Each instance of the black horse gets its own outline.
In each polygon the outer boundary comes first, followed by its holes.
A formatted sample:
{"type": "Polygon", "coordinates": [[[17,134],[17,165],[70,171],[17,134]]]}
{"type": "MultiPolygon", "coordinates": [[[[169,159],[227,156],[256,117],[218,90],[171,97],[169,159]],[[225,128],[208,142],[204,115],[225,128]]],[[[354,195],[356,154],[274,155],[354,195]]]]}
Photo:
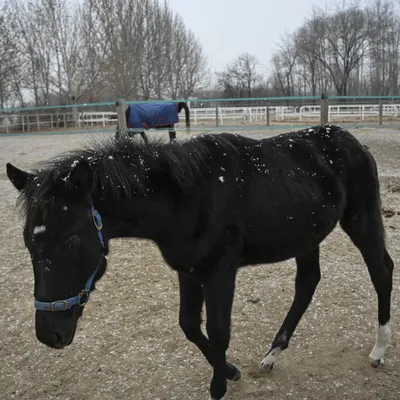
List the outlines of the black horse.
{"type": "Polygon", "coordinates": [[[326,125],[261,140],[256,140],[233,134],[203,135],[187,141],[163,144],[151,141],[147,146],[122,137],[118,140],[110,140],[51,160],[41,169],[29,174],[7,163],[7,176],[21,193],[19,199],[26,216],[24,240],[32,258],[35,279],[36,335],[41,342],[53,348],[62,348],[72,342],[78,320],[96,282],[105,273],[109,239],[117,237],[136,237],[152,239],[159,247],[167,264],[177,271],[180,288],[179,322],[188,340],[197,346],[214,369],[209,392],[212,399],[222,399],[227,390],[227,381],[240,379],[240,371],[225,360],[230,338],[231,310],[238,267],[263,263],[274,263],[295,257],[297,265],[294,300],[286,317],[261,365],[267,371],[271,370],[280,352],[288,347],[291,336],[310,302],[320,279],[319,245],[340,221],[341,226],[362,253],[378,297],[378,327],[376,343],[370,355],[372,366],[381,365],[390,337],[390,309],[393,263],[385,247],[384,230],[381,213],[379,183],[376,164],[370,152],[347,131],[339,127],[326,125]],[[207,314],[207,337],[201,332],[201,311],[204,300],[207,314]]]}
{"type": "MultiPolygon", "coordinates": [[[[153,128],[157,130],[163,129],[164,130],[168,129],[170,142],[176,141],[176,132],[173,124],[179,121],[178,115],[183,109],[185,112],[185,119],[187,131],[190,127],[190,111],[187,103],[183,102],[174,103],[168,102],[161,102],[157,103],[135,103],[128,105],[125,114],[127,125],[127,135],[131,137],[139,133],[146,144],[150,143],[144,130],[153,128]]],[[[117,140],[120,136],[120,130],[117,124],[116,136],[117,140]]]]}

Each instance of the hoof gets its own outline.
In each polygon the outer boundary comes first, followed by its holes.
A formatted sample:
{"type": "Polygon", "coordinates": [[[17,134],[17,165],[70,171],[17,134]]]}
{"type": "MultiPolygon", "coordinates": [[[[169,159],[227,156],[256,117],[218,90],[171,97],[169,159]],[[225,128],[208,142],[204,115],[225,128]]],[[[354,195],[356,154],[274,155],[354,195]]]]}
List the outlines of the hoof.
{"type": "Polygon", "coordinates": [[[382,359],[375,360],[371,358],[370,359],[370,363],[373,368],[377,368],[383,365],[384,364],[384,360],[382,359]]]}
{"type": "Polygon", "coordinates": [[[227,379],[231,381],[238,381],[241,377],[241,373],[239,369],[235,366],[231,364],[227,363],[227,367],[226,378],[227,379]]]}
{"type": "Polygon", "coordinates": [[[226,379],[215,379],[215,377],[214,376],[211,382],[209,393],[209,399],[212,400],[220,400],[224,399],[228,389],[226,379]]]}
{"type": "Polygon", "coordinates": [[[262,372],[267,373],[271,373],[273,369],[274,365],[273,361],[272,363],[264,363],[262,362],[260,367],[261,371],[262,372]]]}
{"type": "Polygon", "coordinates": [[[274,348],[268,353],[262,361],[261,364],[261,368],[262,372],[266,373],[270,373],[273,370],[275,362],[281,352],[281,348],[274,348]]]}
{"type": "Polygon", "coordinates": [[[385,352],[388,346],[390,341],[391,335],[390,322],[384,325],[380,325],[377,332],[376,342],[369,356],[369,360],[372,367],[376,368],[384,364],[384,358],[385,352]]]}
{"type": "Polygon", "coordinates": [[[232,381],[236,382],[237,381],[241,379],[241,372],[238,368],[236,374],[232,379],[232,381]]]}
{"type": "Polygon", "coordinates": [[[215,399],[210,396],[209,399],[210,400],[224,400],[224,397],[223,397],[219,399],[215,399]]]}

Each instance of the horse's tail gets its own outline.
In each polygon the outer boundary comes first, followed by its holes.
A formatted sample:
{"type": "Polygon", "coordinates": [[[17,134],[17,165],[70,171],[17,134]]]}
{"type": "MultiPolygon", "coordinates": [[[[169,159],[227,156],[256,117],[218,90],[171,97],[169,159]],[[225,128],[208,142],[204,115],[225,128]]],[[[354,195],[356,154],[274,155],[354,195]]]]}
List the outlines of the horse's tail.
{"type": "Polygon", "coordinates": [[[126,122],[128,125],[128,123],[130,116],[131,108],[129,104],[125,111],[126,122]]]}
{"type": "Polygon", "coordinates": [[[183,108],[185,111],[185,115],[187,131],[189,131],[190,125],[190,111],[188,106],[186,102],[182,102],[178,103],[178,114],[183,108]]]}

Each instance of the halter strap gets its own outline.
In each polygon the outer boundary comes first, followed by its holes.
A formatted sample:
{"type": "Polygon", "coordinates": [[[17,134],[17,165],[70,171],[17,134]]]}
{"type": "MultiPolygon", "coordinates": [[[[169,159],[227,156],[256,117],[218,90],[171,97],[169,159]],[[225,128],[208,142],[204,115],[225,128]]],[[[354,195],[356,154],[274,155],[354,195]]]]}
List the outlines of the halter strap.
{"type": "MultiPolygon", "coordinates": [[[[52,302],[43,302],[34,300],[34,305],[36,310],[45,311],[65,311],[71,309],[75,305],[83,306],[89,301],[91,290],[92,285],[94,278],[97,273],[100,266],[100,261],[96,269],[93,273],[88,279],[83,290],[76,296],[63,300],[59,300],[52,302]]],[[[97,230],[97,234],[101,244],[105,247],[103,234],[102,231],[103,226],[101,217],[97,210],[96,211],[92,203],[90,209],[90,210],[94,224],[97,230]]],[[[104,255],[102,254],[101,260],[104,255]]]]}
{"type": "Polygon", "coordinates": [[[101,243],[103,247],[105,247],[104,242],[102,231],[103,226],[101,217],[97,210],[95,210],[93,204],[92,204],[90,209],[95,227],[96,227],[98,236],[101,243]]]}

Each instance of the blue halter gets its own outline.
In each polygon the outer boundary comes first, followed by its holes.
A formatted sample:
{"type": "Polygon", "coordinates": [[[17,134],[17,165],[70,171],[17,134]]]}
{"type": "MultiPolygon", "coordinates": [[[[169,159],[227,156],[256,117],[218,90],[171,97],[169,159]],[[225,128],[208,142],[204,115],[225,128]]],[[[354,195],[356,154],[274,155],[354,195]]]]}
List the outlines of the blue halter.
{"type": "MultiPolygon", "coordinates": [[[[93,281],[96,274],[99,268],[100,262],[96,269],[87,281],[83,290],[77,296],[73,297],[63,300],[59,300],[52,302],[43,302],[34,300],[34,305],[36,310],[45,311],[65,311],[71,309],[74,305],[78,305],[82,307],[89,301],[90,294],[93,281]]],[[[93,220],[94,224],[96,228],[99,239],[103,247],[105,247],[104,240],[102,232],[102,220],[100,215],[97,210],[95,210],[92,204],[90,210],[93,220]]]]}

